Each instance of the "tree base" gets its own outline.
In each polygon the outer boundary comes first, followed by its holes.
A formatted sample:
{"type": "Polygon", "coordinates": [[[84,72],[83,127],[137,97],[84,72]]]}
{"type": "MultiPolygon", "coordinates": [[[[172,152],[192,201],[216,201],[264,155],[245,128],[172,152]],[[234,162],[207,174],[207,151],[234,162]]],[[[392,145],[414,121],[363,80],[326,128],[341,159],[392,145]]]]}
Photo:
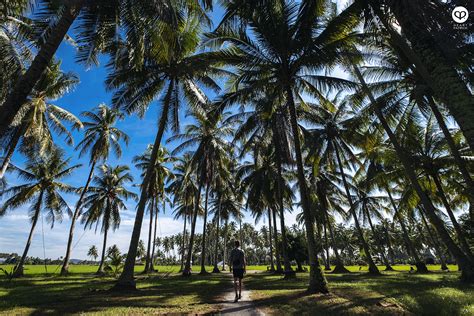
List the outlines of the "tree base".
{"type": "Polygon", "coordinates": [[[138,291],[136,287],[136,283],[134,280],[128,281],[120,281],[120,280],[108,291],[115,292],[125,292],[138,291]]]}
{"type": "Polygon", "coordinates": [[[330,266],[325,266],[324,270],[327,271],[331,271],[331,270],[330,266]]]}
{"type": "Polygon", "coordinates": [[[15,267],[12,274],[12,278],[16,278],[23,277],[24,275],[24,271],[23,266],[17,266],[19,267],[15,267]]]}
{"type": "Polygon", "coordinates": [[[290,271],[285,271],[283,272],[284,276],[284,279],[295,279],[296,277],[296,272],[292,270],[288,270],[290,271]]]}
{"type": "Polygon", "coordinates": [[[62,267],[62,268],[59,275],[62,277],[65,277],[69,275],[69,268],[67,267],[62,267]]]}
{"type": "Polygon", "coordinates": [[[186,277],[190,277],[192,275],[191,270],[188,270],[186,269],[182,271],[182,276],[186,277]]]}
{"type": "Polygon", "coordinates": [[[212,273],[219,273],[222,272],[218,269],[220,268],[214,267],[212,273]]]}
{"type": "Polygon", "coordinates": [[[374,267],[369,267],[368,275],[369,274],[375,276],[380,276],[381,274],[377,267],[376,266],[374,267]]]}
{"type": "Polygon", "coordinates": [[[197,275],[209,275],[212,274],[204,270],[201,270],[199,274],[197,275]]]}
{"type": "Polygon", "coordinates": [[[388,265],[387,265],[384,271],[395,271],[392,266],[388,265]]]}
{"type": "Polygon", "coordinates": [[[348,269],[343,266],[345,265],[340,264],[336,264],[335,268],[334,269],[331,273],[338,274],[351,273],[348,269]]]}
{"type": "Polygon", "coordinates": [[[429,273],[429,271],[425,263],[421,262],[417,262],[415,265],[417,269],[416,273],[424,274],[429,273]]]}
{"type": "Polygon", "coordinates": [[[472,284],[474,283],[474,266],[470,265],[468,266],[463,266],[461,271],[461,275],[460,279],[463,283],[472,284]]]}

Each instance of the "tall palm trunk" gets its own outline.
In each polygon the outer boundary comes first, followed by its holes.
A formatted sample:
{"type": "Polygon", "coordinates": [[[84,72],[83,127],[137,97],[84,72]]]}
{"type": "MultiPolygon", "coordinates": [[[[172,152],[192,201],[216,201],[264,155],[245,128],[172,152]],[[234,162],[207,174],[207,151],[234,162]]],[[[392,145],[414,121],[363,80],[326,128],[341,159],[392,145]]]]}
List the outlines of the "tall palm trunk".
{"type": "Polygon", "coordinates": [[[365,93],[366,93],[374,107],[375,113],[395,149],[407,175],[421,201],[422,204],[430,221],[437,230],[440,237],[456,259],[462,271],[461,278],[463,281],[470,282],[474,282],[474,262],[467,257],[466,255],[453,240],[447,231],[442,220],[437,215],[434,207],[426,192],[422,188],[412,166],[413,165],[411,160],[397,140],[383,114],[381,106],[375,99],[375,98],[371,92],[357,66],[353,65],[354,72],[359,80],[365,93]]]}
{"type": "Polygon", "coordinates": [[[106,227],[104,233],[103,245],[102,250],[101,259],[98,270],[96,273],[98,275],[103,275],[104,273],[104,266],[106,250],[107,241],[108,231],[108,227],[106,227]]]}
{"type": "Polygon", "coordinates": [[[352,199],[344,170],[342,166],[342,162],[340,156],[339,150],[337,145],[334,145],[335,152],[339,170],[341,174],[346,195],[347,201],[348,199],[351,214],[353,218],[355,226],[359,236],[359,240],[364,250],[367,260],[369,267],[369,273],[377,275],[377,274],[381,274],[377,267],[372,258],[371,252],[369,246],[364,237],[362,229],[358,220],[357,215],[355,211],[352,199]]]}
{"type": "Polygon", "coordinates": [[[191,264],[192,254],[194,243],[195,228],[197,220],[197,216],[199,211],[200,198],[202,187],[202,181],[203,180],[199,181],[198,189],[196,193],[194,210],[192,215],[193,217],[191,223],[191,227],[189,244],[186,261],[185,266],[183,272],[183,276],[190,276],[191,274],[191,264]]]}
{"type": "Polygon", "coordinates": [[[43,73],[48,67],[64,37],[71,26],[79,14],[86,0],[69,0],[64,2],[66,2],[64,10],[58,22],[48,35],[28,69],[17,81],[12,91],[7,96],[0,110],[0,138],[3,137],[21,107],[26,101],[28,96],[31,92],[43,73]]]}
{"type": "Polygon", "coordinates": [[[206,238],[207,222],[208,204],[208,200],[210,185],[209,181],[206,186],[205,201],[204,215],[203,222],[202,245],[201,250],[201,269],[200,274],[207,274],[206,270],[205,269],[206,249],[206,238]]]}
{"type": "Polygon", "coordinates": [[[23,276],[24,272],[24,264],[31,244],[34,232],[41,210],[41,204],[42,206],[44,192],[42,191],[41,191],[38,198],[37,202],[35,206],[35,212],[33,216],[33,219],[32,224],[25,248],[21,258],[17,265],[14,267],[13,276],[14,277],[16,277],[23,276]]]}
{"type": "Polygon", "coordinates": [[[455,230],[457,234],[458,240],[461,246],[464,251],[472,260],[473,256],[468,243],[465,235],[454,214],[445,194],[440,178],[437,174],[432,174],[433,179],[439,195],[451,221],[455,230]]]}
{"type": "Polygon", "coordinates": [[[222,271],[226,271],[225,264],[227,260],[226,261],[227,255],[227,248],[226,250],[227,240],[228,224],[228,220],[227,217],[225,221],[224,232],[224,239],[223,252],[223,256],[222,271]]]}
{"type": "Polygon", "coordinates": [[[441,250],[440,246],[438,243],[437,237],[436,239],[427,221],[423,212],[420,212],[422,220],[423,223],[427,231],[433,247],[435,250],[440,260],[441,266],[441,270],[448,270],[446,263],[445,257],[441,250]]]}
{"type": "Polygon", "coordinates": [[[383,223],[383,228],[386,240],[387,240],[388,255],[390,262],[391,265],[394,265],[394,252],[393,250],[391,241],[390,236],[388,230],[388,229],[383,223]]]}
{"type": "Polygon", "coordinates": [[[187,215],[185,212],[184,217],[183,234],[183,239],[181,249],[181,264],[179,272],[182,272],[184,267],[185,250],[186,238],[186,229],[187,219],[187,215]]]}
{"type": "Polygon", "coordinates": [[[0,181],[4,176],[10,163],[11,159],[20,139],[24,132],[24,129],[21,127],[17,127],[11,140],[8,145],[8,149],[6,154],[3,160],[2,165],[0,171],[0,181]]]}
{"type": "Polygon", "coordinates": [[[300,197],[302,204],[308,247],[308,253],[310,268],[309,284],[307,291],[310,293],[328,293],[327,281],[319,264],[318,256],[316,250],[316,243],[314,235],[313,218],[311,212],[304,171],[299,134],[299,129],[297,120],[296,107],[294,101],[292,89],[289,83],[286,88],[287,99],[289,108],[291,125],[292,129],[297,168],[298,182],[300,190],[300,197]]]}
{"type": "MultiPolygon", "coordinates": [[[[154,213],[155,211],[154,226],[153,238],[152,247],[151,260],[150,265],[151,267],[151,271],[156,272],[156,271],[154,267],[154,259],[155,255],[156,237],[158,225],[158,216],[159,212],[158,203],[155,203],[155,208],[154,213]]],[[[163,200],[163,213],[165,213],[165,211],[166,203],[164,199],[163,200]]]]}
{"type": "Polygon", "coordinates": [[[214,267],[212,272],[215,273],[219,273],[220,271],[218,267],[218,255],[219,235],[220,222],[221,202],[221,198],[219,198],[219,203],[217,212],[216,227],[216,237],[214,243],[215,241],[215,248],[214,257],[215,255],[214,262],[214,267]]]}
{"type": "Polygon", "coordinates": [[[151,246],[152,240],[153,224],[154,206],[155,202],[155,198],[151,196],[151,204],[149,213],[150,215],[149,231],[148,236],[147,252],[146,257],[145,267],[143,273],[148,273],[152,272],[151,269],[151,250],[152,244],[151,246]]]}
{"type": "Polygon", "coordinates": [[[269,208],[267,209],[268,215],[269,234],[269,241],[270,259],[270,271],[272,272],[276,271],[275,270],[273,255],[273,249],[272,232],[271,209],[269,208]]]}
{"type": "Polygon", "coordinates": [[[280,248],[278,242],[278,234],[276,222],[276,211],[274,208],[272,211],[273,219],[274,226],[273,224],[274,233],[273,235],[275,247],[276,267],[276,272],[278,273],[282,273],[283,271],[281,265],[280,248]]]}
{"type": "Polygon", "coordinates": [[[63,262],[60,275],[64,276],[69,273],[69,263],[70,257],[72,250],[72,245],[74,234],[75,225],[78,218],[79,218],[83,200],[86,192],[87,192],[92,178],[96,163],[96,161],[92,161],[91,168],[85,185],[81,192],[81,193],[71,220],[71,224],[69,232],[68,240],[67,244],[66,253],[63,262]]]}
{"type": "Polygon", "coordinates": [[[174,85],[174,80],[171,80],[163,103],[164,104],[160,120],[159,127],[153,146],[150,158],[150,162],[147,168],[146,173],[141,186],[141,191],[139,200],[133,229],[129,248],[123,270],[114,288],[118,290],[123,289],[136,289],[136,283],[134,279],[134,274],[135,260],[138,247],[146,203],[148,196],[148,190],[146,190],[149,186],[153,173],[154,164],[157,158],[159,148],[161,144],[161,140],[166,126],[170,105],[171,97],[174,85]]]}

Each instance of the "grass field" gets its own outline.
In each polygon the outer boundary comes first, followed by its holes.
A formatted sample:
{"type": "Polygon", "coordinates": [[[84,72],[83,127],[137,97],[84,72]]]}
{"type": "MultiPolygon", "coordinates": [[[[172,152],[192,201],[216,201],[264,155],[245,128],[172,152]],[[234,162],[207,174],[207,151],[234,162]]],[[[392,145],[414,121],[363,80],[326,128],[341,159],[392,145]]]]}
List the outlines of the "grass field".
{"type": "MultiPolygon", "coordinates": [[[[140,291],[127,293],[117,293],[106,291],[114,285],[114,279],[110,277],[94,277],[97,266],[72,266],[71,275],[66,278],[51,274],[56,266],[48,267],[48,275],[44,274],[44,266],[27,266],[25,277],[8,281],[5,276],[0,277],[0,314],[8,315],[17,314],[94,314],[106,315],[125,314],[194,313],[212,313],[218,311],[222,293],[230,288],[230,280],[227,274],[214,274],[206,276],[193,275],[190,279],[182,277],[177,273],[179,266],[158,266],[159,273],[148,276],[143,276],[137,273],[137,284],[140,291]]],[[[464,285],[458,282],[459,272],[434,272],[426,275],[408,274],[409,266],[394,266],[399,272],[385,272],[379,277],[371,277],[359,270],[360,266],[353,266],[348,269],[357,272],[347,275],[327,274],[331,291],[331,295],[305,295],[304,291],[307,283],[307,273],[298,273],[296,279],[285,280],[280,276],[265,273],[266,266],[248,266],[256,273],[249,273],[245,281],[257,306],[272,314],[364,315],[368,314],[381,315],[474,315],[474,286],[464,285]]],[[[432,271],[439,270],[439,266],[429,266],[432,271]]],[[[144,268],[137,266],[138,273],[144,268]]]]}

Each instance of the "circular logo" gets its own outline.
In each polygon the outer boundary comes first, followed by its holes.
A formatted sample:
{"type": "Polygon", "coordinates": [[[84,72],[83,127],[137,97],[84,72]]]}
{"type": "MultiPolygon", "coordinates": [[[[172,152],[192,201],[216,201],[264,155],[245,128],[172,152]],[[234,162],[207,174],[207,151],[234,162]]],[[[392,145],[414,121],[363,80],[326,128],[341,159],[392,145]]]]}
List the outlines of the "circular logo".
{"type": "Polygon", "coordinates": [[[465,7],[459,6],[452,11],[452,16],[453,20],[457,23],[462,23],[466,22],[469,16],[469,12],[468,11],[465,7]]]}

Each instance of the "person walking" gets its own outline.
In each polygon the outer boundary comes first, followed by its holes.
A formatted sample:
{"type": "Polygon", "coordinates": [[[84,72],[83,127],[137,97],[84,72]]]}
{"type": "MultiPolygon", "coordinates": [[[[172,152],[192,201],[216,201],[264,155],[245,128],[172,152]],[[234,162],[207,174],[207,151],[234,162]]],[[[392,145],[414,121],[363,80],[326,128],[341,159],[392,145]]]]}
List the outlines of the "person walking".
{"type": "Polygon", "coordinates": [[[246,271],[246,261],[244,252],[240,248],[240,243],[237,239],[234,243],[235,247],[231,250],[229,258],[230,262],[229,266],[230,270],[233,274],[234,281],[235,297],[234,302],[237,302],[241,297],[242,284],[242,280],[246,271]]]}

